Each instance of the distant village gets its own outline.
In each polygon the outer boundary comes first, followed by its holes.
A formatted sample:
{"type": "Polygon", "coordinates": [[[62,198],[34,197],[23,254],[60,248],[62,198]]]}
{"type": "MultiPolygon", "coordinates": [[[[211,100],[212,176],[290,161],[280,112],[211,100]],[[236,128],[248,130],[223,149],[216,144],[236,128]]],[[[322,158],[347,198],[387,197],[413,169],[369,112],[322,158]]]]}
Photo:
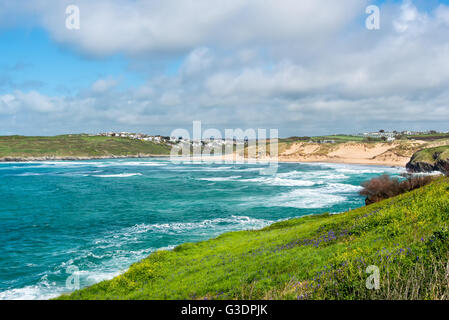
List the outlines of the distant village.
{"type": "MultiPolygon", "coordinates": [[[[149,141],[157,144],[190,145],[194,147],[200,147],[198,146],[213,148],[229,145],[240,145],[248,142],[247,138],[238,140],[234,138],[233,140],[208,138],[209,139],[197,140],[192,140],[181,137],[175,137],[156,135],[149,135],[141,133],[117,132],[106,132],[104,133],[93,134],[97,136],[120,137],[145,141],[149,141]]],[[[414,136],[438,134],[448,134],[449,132],[438,132],[433,130],[423,131],[390,131],[380,130],[376,132],[366,132],[348,136],[362,137],[368,139],[382,140],[388,142],[392,142],[405,136],[414,136]]],[[[331,144],[337,141],[333,139],[326,139],[320,140],[314,139],[310,139],[309,143],[331,144]]]]}
{"type": "Polygon", "coordinates": [[[234,140],[218,139],[210,138],[197,141],[198,140],[191,140],[181,137],[175,137],[156,135],[149,135],[141,133],[117,132],[107,132],[105,133],[99,133],[95,135],[97,136],[120,137],[139,140],[144,141],[149,141],[158,144],[189,144],[194,147],[198,147],[200,146],[214,148],[222,146],[231,145],[237,145],[244,144],[248,139],[239,140],[233,139],[234,140]]]}
{"type": "Polygon", "coordinates": [[[442,134],[446,134],[449,132],[438,132],[434,130],[420,131],[396,131],[390,131],[380,130],[376,132],[371,132],[361,133],[357,134],[357,136],[361,136],[369,138],[380,138],[387,141],[393,141],[397,139],[398,138],[405,136],[410,136],[429,135],[441,133],[442,134]]]}
{"type": "Polygon", "coordinates": [[[104,133],[95,134],[98,136],[119,137],[120,137],[139,140],[145,141],[149,141],[157,143],[161,143],[178,142],[175,137],[161,136],[159,135],[153,136],[141,133],[118,132],[117,132],[108,132],[104,133]]]}

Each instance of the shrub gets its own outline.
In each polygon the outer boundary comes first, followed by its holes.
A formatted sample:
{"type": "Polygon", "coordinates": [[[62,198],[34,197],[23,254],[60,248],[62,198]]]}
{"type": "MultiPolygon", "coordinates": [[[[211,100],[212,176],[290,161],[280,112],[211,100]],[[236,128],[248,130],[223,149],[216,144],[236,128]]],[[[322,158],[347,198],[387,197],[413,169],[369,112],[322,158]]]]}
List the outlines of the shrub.
{"type": "Polygon", "coordinates": [[[360,192],[360,195],[367,197],[365,201],[366,205],[381,201],[398,195],[403,193],[408,192],[426,185],[435,180],[436,176],[424,176],[408,175],[405,180],[400,180],[397,178],[392,178],[387,175],[382,175],[382,176],[374,178],[361,184],[363,188],[360,192]]]}

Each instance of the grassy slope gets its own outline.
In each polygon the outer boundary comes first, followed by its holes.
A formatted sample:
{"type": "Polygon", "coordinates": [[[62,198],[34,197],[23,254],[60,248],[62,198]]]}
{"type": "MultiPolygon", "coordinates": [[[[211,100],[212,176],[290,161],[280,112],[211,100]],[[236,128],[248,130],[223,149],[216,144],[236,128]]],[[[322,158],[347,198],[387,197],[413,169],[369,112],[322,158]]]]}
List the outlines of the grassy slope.
{"type": "Polygon", "coordinates": [[[449,178],[442,178],[428,186],[386,201],[340,214],[309,216],[276,223],[262,230],[233,232],[224,234],[215,239],[196,243],[183,244],[170,251],[158,251],[134,265],[123,275],[61,297],[61,299],[217,299],[230,298],[253,299],[310,299],[362,299],[369,298],[408,299],[424,298],[435,299],[448,298],[449,290],[445,276],[448,257],[449,191],[449,178]],[[369,264],[380,267],[380,290],[367,290],[364,284],[368,275],[364,271],[369,264]]]}
{"type": "Polygon", "coordinates": [[[113,155],[118,156],[144,154],[169,154],[170,148],[165,145],[159,145],[152,142],[147,142],[129,139],[128,138],[110,137],[79,135],[60,135],[62,136],[46,137],[4,136],[0,136],[0,157],[37,157],[48,156],[67,157],[108,156],[113,155]]]}
{"type": "Polygon", "coordinates": [[[441,160],[445,160],[449,159],[449,145],[445,145],[447,146],[442,146],[431,148],[424,149],[419,151],[414,154],[411,160],[413,162],[423,162],[427,163],[432,164],[436,163],[436,161],[441,160]]]}

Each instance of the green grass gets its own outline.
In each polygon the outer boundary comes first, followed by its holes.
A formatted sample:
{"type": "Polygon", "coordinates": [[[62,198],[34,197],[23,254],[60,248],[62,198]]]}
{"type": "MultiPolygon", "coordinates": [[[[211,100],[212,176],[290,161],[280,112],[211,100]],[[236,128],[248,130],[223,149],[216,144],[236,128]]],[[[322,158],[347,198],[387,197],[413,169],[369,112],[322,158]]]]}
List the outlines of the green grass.
{"type": "Polygon", "coordinates": [[[143,154],[162,155],[170,153],[170,146],[163,144],[156,144],[152,142],[142,141],[125,138],[81,135],[59,135],[61,136],[43,137],[19,136],[0,136],[0,157],[42,157],[46,156],[57,157],[85,157],[108,156],[122,156],[143,154]]]}
{"type": "Polygon", "coordinates": [[[423,162],[433,164],[440,160],[448,160],[449,158],[449,145],[445,145],[447,146],[443,146],[437,147],[424,149],[419,151],[414,154],[411,160],[413,162],[423,162]]]}
{"type": "Polygon", "coordinates": [[[415,191],[368,206],[335,215],[326,214],[310,216],[279,222],[260,230],[227,233],[208,241],[183,244],[170,251],[157,251],[141,261],[132,265],[127,272],[115,278],[63,296],[58,299],[448,299],[449,290],[446,276],[449,250],[449,179],[442,177],[431,184],[415,191]],[[368,275],[365,271],[368,265],[376,265],[380,270],[380,290],[368,290],[365,285],[368,275]]]}
{"type": "MultiPolygon", "coordinates": [[[[337,142],[362,142],[367,139],[366,138],[361,136],[341,135],[328,135],[330,136],[326,136],[314,137],[313,139],[314,141],[325,140],[334,140],[337,142]]],[[[378,139],[379,141],[381,140],[379,139],[378,139]]]]}
{"type": "MultiPolygon", "coordinates": [[[[326,136],[322,136],[304,137],[295,137],[283,138],[279,139],[279,142],[285,143],[302,142],[310,142],[308,141],[318,142],[324,140],[335,140],[335,143],[356,142],[366,142],[366,138],[361,136],[345,135],[330,135],[326,136]]],[[[381,139],[379,138],[373,138],[372,140],[373,142],[377,141],[381,141],[381,139]]]]}
{"type": "Polygon", "coordinates": [[[425,140],[434,141],[436,140],[447,139],[449,138],[449,134],[441,133],[428,133],[430,134],[411,135],[405,135],[404,137],[408,139],[425,140]]]}

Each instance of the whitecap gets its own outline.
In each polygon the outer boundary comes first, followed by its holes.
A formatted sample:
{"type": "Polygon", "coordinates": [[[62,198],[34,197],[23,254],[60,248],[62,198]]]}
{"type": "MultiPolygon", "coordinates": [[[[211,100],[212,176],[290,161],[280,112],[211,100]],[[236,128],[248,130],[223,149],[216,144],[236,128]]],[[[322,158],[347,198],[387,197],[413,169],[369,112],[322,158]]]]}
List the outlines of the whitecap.
{"type": "Polygon", "coordinates": [[[253,218],[246,216],[234,216],[224,218],[209,219],[197,222],[180,222],[168,223],[146,224],[138,224],[126,230],[125,235],[151,232],[168,233],[181,233],[187,231],[198,231],[202,229],[209,229],[212,231],[219,231],[216,229],[223,229],[227,231],[233,230],[250,229],[259,229],[273,223],[273,221],[262,219],[253,218]]]}
{"type": "Polygon", "coordinates": [[[357,192],[363,189],[363,187],[349,184],[337,183],[328,183],[326,187],[324,189],[325,191],[333,193],[348,193],[357,192]]]}
{"type": "Polygon", "coordinates": [[[139,176],[143,175],[140,173],[123,173],[119,174],[113,174],[95,175],[90,175],[94,177],[109,178],[121,178],[126,177],[139,176]]]}
{"type": "Polygon", "coordinates": [[[241,178],[241,176],[231,176],[227,177],[217,177],[203,178],[199,178],[195,180],[208,181],[214,182],[227,181],[233,181],[237,179],[241,178]]]}
{"type": "Polygon", "coordinates": [[[268,185],[277,186],[312,186],[321,182],[317,182],[306,180],[285,179],[278,177],[271,178],[259,177],[261,178],[243,179],[239,180],[242,182],[253,182],[260,183],[268,185]]]}
{"type": "Polygon", "coordinates": [[[271,207],[277,206],[284,207],[307,208],[322,208],[326,207],[345,201],[346,197],[329,193],[320,189],[296,189],[289,192],[281,194],[271,199],[263,201],[264,206],[271,207]]]}

